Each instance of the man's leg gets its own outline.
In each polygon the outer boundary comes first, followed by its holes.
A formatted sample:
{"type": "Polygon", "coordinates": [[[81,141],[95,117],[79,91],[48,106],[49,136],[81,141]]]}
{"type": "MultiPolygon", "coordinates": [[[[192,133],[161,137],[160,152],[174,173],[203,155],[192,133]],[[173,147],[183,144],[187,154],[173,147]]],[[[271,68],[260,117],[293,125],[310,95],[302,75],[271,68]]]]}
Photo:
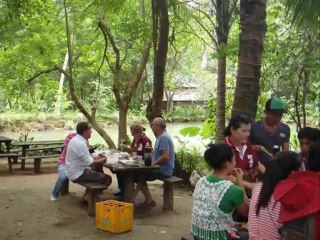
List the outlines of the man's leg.
{"type": "Polygon", "coordinates": [[[145,202],[143,204],[149,205],[155,203],[155,202],[152,197],[150,191],[148,187],[148,185],[146,181],[142,182],[141,183],[141,190],[145,197],[145,202]]]}
{"type": "Polygon", "coordinates": [[[57,200],[57,198],[58,198],[63,185],[65,181],[68,181],[68,179],[66,175],[65,166],[65,164],[58,164],[58,178],[55,184],[54,188],[52,192],[51,200],[57,200]]]}

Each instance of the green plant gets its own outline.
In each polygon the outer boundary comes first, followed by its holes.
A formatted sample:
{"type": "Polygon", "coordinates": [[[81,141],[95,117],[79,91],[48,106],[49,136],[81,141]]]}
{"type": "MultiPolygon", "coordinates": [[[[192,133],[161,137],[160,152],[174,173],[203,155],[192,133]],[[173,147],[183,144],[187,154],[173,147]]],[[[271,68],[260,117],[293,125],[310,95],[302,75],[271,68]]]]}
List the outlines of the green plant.
{"type": "Polygon", "coordinates": [[[201,152],[198,148],[194,146],[190,146],[189,141],[187,140],[183,140],[178,137],[176,137],[178,141],[180,146],[176,152],[176,168],[179,168],[189,173],[190,173],[194,170],[201,171],[207,168],[204,158],[201,152]]]}

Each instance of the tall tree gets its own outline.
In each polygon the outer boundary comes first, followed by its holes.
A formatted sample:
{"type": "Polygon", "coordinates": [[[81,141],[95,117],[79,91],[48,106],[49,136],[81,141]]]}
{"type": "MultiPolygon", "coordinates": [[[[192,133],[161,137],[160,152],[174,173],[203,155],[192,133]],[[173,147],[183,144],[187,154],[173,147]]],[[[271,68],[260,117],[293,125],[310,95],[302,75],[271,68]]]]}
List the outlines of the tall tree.
{"type": "Polygon", "coordinates": [[[257,105],[260,87],[261,66],[261,62],[264,45],[264,40],[266,29],[266,0],[240,0],[240,25],[241,29],[240,38],[240,44],[238,60],[238,68],[236,86],[233,106],[232,111],[232,116],[245,112],[253,119],[255,119],[257,109],[257,105]]]}
{"type": "Polygon", "coordinates": [[[215,139],[218,143],[223,139],[224,135],[225,123],[225,116],[226,102],[225,98],[226,94],[226,77],[227,57],[226,46],[228,43],[229,31],[233,22],[232,19],[233,13],[237,3],[237,1],[221,0],[211,1],[215,7],[216,13],[216,19],[217,25],[215,29],[217,38],[218,64],[217,90],[216,118],[216,126],[215,139]]]}
{"type": "Polygon", "coordinates": [[[162,116],[162,102],[164,91],[164,80],[168,47],[169,21],[167,0],[152,0],[152,19],[153,27],[152,31],[153,35],[154,64],[153,85],[153,91],[152,96],[148,103],[147,109],[146,116],[150,123],[155,117],[162,116]]]}

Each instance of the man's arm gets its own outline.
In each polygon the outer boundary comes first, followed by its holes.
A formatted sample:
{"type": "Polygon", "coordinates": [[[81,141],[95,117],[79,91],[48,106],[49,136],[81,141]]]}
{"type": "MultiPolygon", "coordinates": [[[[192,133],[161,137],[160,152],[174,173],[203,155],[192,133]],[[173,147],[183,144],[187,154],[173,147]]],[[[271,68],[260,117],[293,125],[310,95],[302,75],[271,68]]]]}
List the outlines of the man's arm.
{"type": "Polygon", "coordinates": [[[168,161],[170,154],[169,150],[162,150],[161,152],[161,156],[157,159],[155,160],[154,164],[158,165],[162,165],[166,163],[168,161]]]}

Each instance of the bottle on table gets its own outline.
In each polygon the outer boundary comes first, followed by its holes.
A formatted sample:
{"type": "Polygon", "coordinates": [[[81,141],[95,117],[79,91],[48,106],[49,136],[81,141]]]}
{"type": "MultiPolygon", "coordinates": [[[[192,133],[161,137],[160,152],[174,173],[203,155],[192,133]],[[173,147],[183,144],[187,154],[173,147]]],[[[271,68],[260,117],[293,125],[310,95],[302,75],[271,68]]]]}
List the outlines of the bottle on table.
{"type": "Polygon", "coordinates": [[[144,162],[146,166],[151,166],[152,162],[151,152],[151,148],[149,143],[146,143],[144,150],[144,162]]]}

